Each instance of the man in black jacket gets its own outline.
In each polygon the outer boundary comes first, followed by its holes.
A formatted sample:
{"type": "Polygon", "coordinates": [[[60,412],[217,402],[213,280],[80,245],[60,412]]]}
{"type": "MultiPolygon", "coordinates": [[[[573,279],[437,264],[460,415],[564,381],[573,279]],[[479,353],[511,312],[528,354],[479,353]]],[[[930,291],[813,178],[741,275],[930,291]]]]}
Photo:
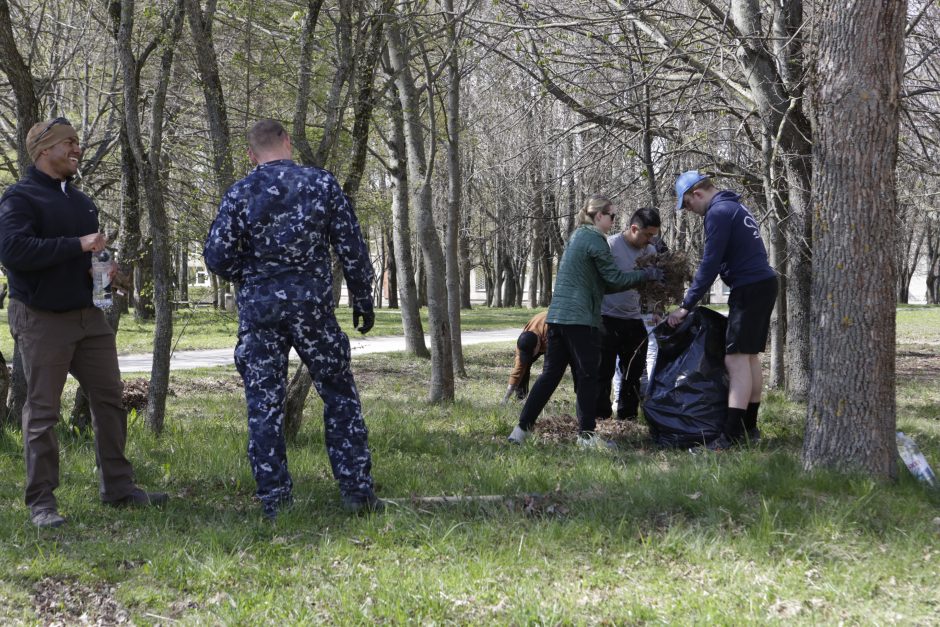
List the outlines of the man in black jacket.
{"type": "Polygon", "coordinates": [[[91,256],[105,249],[107,237],[99,232],[98,210],[93,201],[70,183],[77,173],[82,152],[76,132],[65,118],[57,118],[33,125],[27,136],[27,150],[34,163],[24,178],[8,188],[0,199],[0,260],[6,269],[10,288],[9,324],[23,359],[28,394],[22,414],[26,470],[25,502],[31,511],[31,520],[37,527],[58,527],[66,521],[59,513],[54,493],[59,479],[58,446],[55,431],[65,379],[70,372],[84,388],[90,402],[100,476],[100,498],[111,506],[160,504],[168,500],[165,493],[147,493],[134,484],[132,466],[124,455],[127,427],[114,333],[102,312],[92,302],[91,256]]]}

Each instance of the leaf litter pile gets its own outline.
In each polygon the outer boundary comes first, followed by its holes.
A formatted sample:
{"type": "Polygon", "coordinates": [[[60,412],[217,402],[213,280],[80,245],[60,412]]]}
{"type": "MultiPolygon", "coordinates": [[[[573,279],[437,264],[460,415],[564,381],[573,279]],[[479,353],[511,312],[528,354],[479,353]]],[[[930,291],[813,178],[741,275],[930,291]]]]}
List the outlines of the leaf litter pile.
{"type": "Polygon", "coordinates": [[[680,303],[684,296],[685,286],[692,278],[691,265],[688,257],[683,251],[669,251],[661,253],[650,254],[639,257],[636,261],[636,268],[657,267],[664,271],[664,282],[648,282],[636,288],[641,298],[642,311],[663,312],[680,303]]]}

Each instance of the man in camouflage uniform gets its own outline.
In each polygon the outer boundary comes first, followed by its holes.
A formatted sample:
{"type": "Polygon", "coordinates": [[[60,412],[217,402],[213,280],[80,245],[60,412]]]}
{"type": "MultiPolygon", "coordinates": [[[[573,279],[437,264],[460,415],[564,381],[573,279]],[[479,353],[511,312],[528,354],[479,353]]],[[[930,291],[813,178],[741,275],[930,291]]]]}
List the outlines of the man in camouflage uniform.
{"type": "Polygon", "coordinates": [[[354,310],[353,321],[361,333],[369,332],[374,322],[372,295],[373,268],[354,212],[334,176],[325,170],[293,163],[290,137],[279,122],[261,119],[248,133],[249,157],[258,166],[226,192],[205,244],[204,255],[208,269],[238,285],[239,327],[235,361],[245,385],[249,427],[248,455],[266,518],[275,519],[279,510],[291,504],[292,482],[287,466],[284,426],[289,351],[292,346],[309,369],[324,404],[325,441],[334,476],[338,482],[345,509],[353,512],[374,511],[384,507],[373,491],[370,452],[359,397],[350,368],[350,343],[334,317],[330,246],[341,261],[354,310]]]}

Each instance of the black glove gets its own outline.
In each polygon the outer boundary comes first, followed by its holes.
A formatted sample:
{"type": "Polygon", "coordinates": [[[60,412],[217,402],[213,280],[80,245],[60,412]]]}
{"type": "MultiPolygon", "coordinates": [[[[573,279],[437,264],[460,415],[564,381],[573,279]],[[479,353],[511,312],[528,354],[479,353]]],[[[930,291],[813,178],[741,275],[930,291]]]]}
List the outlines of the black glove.
{"type": "Polygon", "coordinates": [[[665,274],[663,270],[657,267],[651,266],[642,270],[645,276],[646,282],[664,282],[665,274]]]}
{"type": "Polygon", "coordinates": [[[360,333],[365,334],[373,328],[375,320],[375,315],[373,311],[359,312],[361,311],[354,310],[353,315],[353,323],[354,325],[360,333]],[[360,316],[362,320],[362,324],[360,326],[360,316]]]}

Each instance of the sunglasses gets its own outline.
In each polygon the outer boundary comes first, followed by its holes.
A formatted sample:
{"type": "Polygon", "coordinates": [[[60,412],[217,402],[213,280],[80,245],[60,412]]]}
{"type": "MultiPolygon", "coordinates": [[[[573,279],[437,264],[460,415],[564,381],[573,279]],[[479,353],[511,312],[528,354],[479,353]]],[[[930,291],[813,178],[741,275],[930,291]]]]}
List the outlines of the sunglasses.
{"type": "Polygon", "coordinates": [[[66,125],[70,125],[70,122],[64,117],[57,117],[50,122],[41,133],[38,134],[33,141],[34,145],[38,143],[54,126],[61,124],[66,125]]]}

